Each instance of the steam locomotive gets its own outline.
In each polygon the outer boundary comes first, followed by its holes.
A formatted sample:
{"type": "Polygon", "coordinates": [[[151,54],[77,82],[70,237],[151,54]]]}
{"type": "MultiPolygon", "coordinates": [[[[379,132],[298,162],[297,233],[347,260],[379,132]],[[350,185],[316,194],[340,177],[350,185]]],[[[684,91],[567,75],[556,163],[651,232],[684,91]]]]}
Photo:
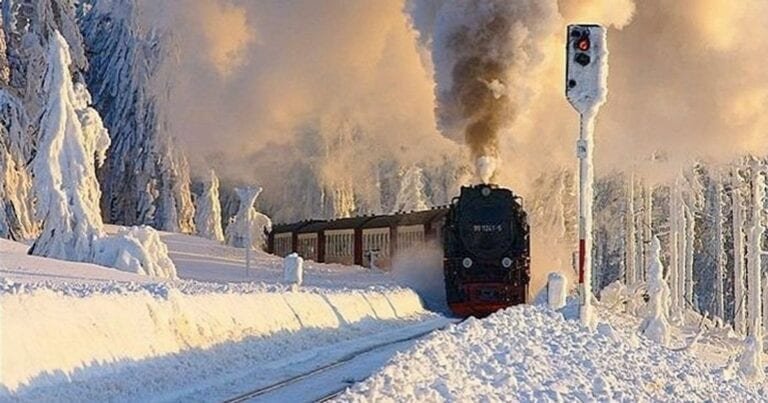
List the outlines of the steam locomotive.
{"type": "Polygon", "coordinates": [[[471,187],[463,187],[460,194],[451,204],[443,227],[444,273],[447,302],[452,311],[459,316],[485,316],[502,308],[526,302],[530,277],[530,244],[527,217],[520,199],[509,190],[490,185],[480,185],[471,187]]]}
{"type": "Polygon", "coordinates": [[[443,268],[448,305],[457,316],[485,316],[503,307],[526,302],[529,281],[529,235],[527,219],[520,200],[509,190],[490,185],[462,187],[459,197],[455,198],[450,206],[433,208],[425,211],[404,212],[388,215],[364,216],[325,221],[314,220],[274,226],[268,237],[268,252],[282,256],[295,252],[307,259],[320,262],[362,265],[386,270],[395,257],[407,250],[423,248],[430,243],[442,243],[444,250],[443,268]]]}

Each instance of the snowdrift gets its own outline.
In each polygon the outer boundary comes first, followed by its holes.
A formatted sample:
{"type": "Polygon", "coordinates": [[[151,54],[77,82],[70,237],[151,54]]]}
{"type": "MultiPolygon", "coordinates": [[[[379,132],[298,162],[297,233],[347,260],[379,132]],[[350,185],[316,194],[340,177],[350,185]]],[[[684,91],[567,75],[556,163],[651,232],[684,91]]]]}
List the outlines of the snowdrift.
{"type": "Polygon", "coordinates": [[[2,333],[13,337],[1,337],[0,397],[45,398],[45,388],[55,395],[57,385],[83,381],[121,371],[124,367],[148,364],[152,368],[152,360],[186,352],[205,350],[224,343],[233,343],[253,338],[263,338],[309,331],[333,334],[346,330],[355,332],[366,323],[377,323],[412,318],[426,313],[415,292],[401,288],[315,292],[258,291],[250,293],[223,292],[187,294],[165,285],[126,292],[67,293],[61,290],[39,289],[18,293],[19,287],[0,287],[0,307],[2,311],[2,333]]]}
{"type": "MultiPolygon", "coordinates": [[[[765,396],[761,386],[742,382],[730,368],[713,368],[685,351],[674,351],[634,334],[634,329],[616,330],[603,322],[594,332],[574,320],[565,320],[561,314],[542,306],[517,306],[497,313],[482,321],[471,319],[436,334],[394,359],[377,374],[346,392],[339,400],[356,402],[379,401],[679,401],[761,401],[765,396]]],[[[568,305],[566,311],[576,308],[568,305]]]]}

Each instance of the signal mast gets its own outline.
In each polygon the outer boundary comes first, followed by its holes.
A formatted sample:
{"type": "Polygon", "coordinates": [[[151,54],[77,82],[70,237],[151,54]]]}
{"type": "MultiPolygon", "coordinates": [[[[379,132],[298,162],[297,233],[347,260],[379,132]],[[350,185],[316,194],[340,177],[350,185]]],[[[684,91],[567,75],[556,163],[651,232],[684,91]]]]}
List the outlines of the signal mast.
{"type": "Polygon", "coordinates": [[[580,129],[577,144],[577,156],[579,160],[579,242],[578,268],[579,274],[580,314],[581,321],[586,325],[592,324],[591,315],[592,231],[592,204],[594,193],[593,148],[594,150],[593,135],[596,116],[601,105],[605,102],[607,91],[607,80],[608,68],[607,61],[606,32],[603,26],[591,24],[574,24],[567,27],[566,54],[566,74],[565,91],[567,99],[580,115],[580,129]]]}

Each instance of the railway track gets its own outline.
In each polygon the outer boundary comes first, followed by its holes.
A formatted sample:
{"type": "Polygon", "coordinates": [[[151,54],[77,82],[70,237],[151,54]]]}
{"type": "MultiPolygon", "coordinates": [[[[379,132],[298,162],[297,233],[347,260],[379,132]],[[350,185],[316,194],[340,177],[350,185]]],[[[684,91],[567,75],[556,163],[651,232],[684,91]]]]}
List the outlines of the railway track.
{"type": "Polygon", "coordinates": [[[348,354],[329,364],[318,367],[314,369],[247,392],[225,400],[225,403],[235,403],[251,401],[307,401],[324,402],[340,395],[351,385],[364,379],[370,375],[371,371],[381,366],[395,353],[411,345],[417,340],[433,332],[444,328],[433,329],[375,344],[348,354]],[[367,372],[361,380],[344,374],[349,373],[358,374],[362,372],[367,372]]]}

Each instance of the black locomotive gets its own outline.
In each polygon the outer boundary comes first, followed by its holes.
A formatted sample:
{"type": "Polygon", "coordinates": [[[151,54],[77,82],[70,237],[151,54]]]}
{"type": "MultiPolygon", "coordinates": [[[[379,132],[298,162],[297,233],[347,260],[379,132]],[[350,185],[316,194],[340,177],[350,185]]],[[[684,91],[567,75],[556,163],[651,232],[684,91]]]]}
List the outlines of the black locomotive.
{"type": "Polygon", "coordinates": [[[512,191],[492,185],[479,185],[462,188],[459,197],[454,198],[447,215],[443,231],[444,245],[444,271],[447,302],[452,311],[458,316],[485,316],[502,308],[526,302],[530,277],[530,244],[527,217],[519,197],[514,195],[512,191]]]}

